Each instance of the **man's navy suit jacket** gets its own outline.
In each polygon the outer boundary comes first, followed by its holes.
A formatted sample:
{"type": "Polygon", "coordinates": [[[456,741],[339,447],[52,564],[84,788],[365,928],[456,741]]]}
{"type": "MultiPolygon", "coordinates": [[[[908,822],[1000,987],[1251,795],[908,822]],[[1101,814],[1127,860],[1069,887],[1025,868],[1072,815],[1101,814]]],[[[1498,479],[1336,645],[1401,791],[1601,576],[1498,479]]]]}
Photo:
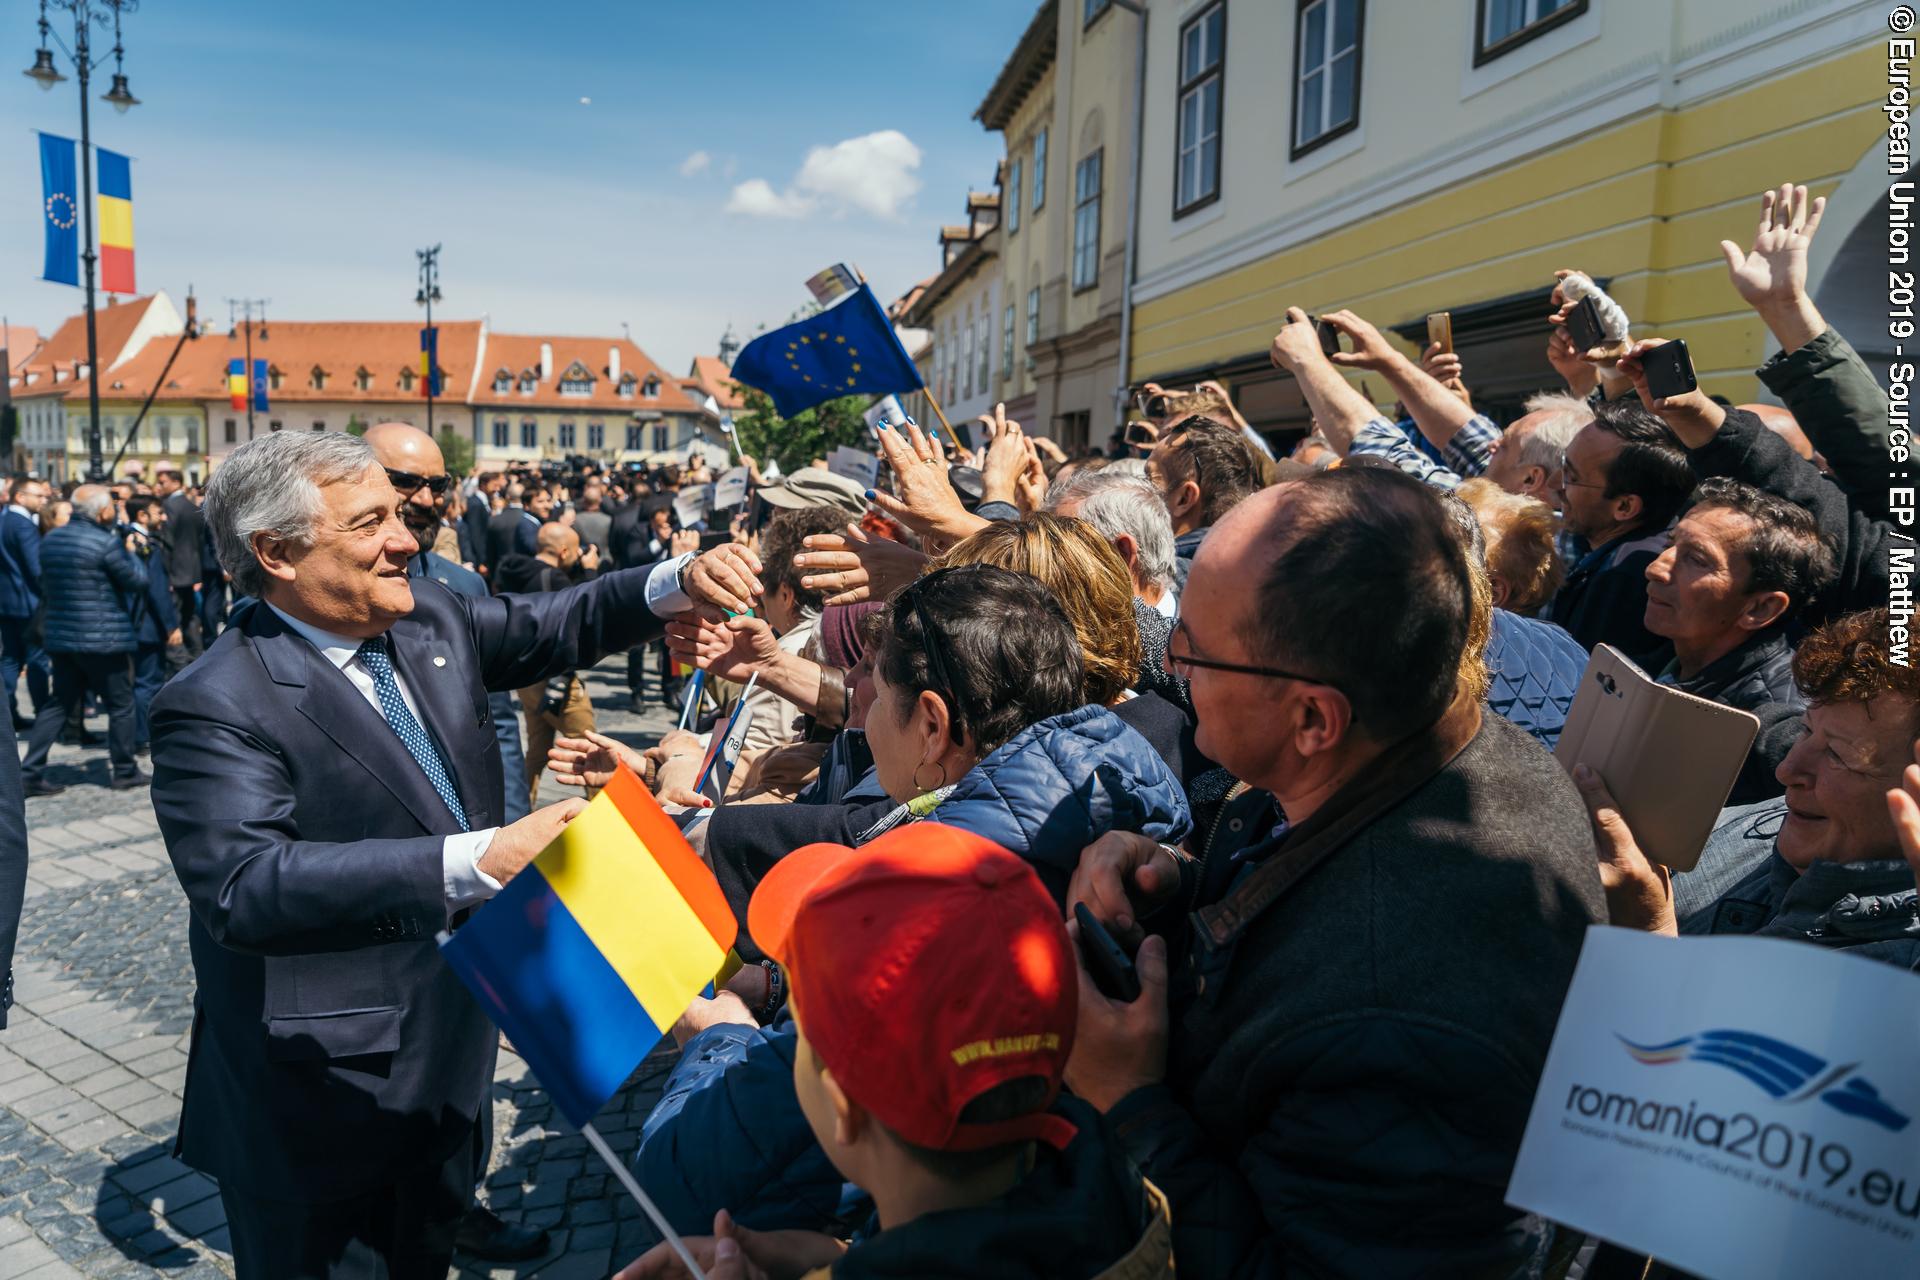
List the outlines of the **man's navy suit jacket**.
{"type": "MultiPolygon", "coordinates": [[[[435,934],[447,927],[442,840],[460,827],[397,735],[345,675],[265,605],[256,604],[155,698],[152,709],[154,810],[191,908],[190,941],[199,990],[177,1152],[187,1163],[264,1197],[316,1204],[378,1189],[410,1169],[441,1164],[470,1138],[494,1064],[495,1030],[436,951],[435,934]]],[[[389,631],[390,652],[451,772],[472,830],[499,824],[503,785],[487,687],[523,687],[656,637],[663,626],[645,606],[645,573],[626,571],[553,594],[467,598],[426,579],[412,579],[415,609],[389,631]]]]}

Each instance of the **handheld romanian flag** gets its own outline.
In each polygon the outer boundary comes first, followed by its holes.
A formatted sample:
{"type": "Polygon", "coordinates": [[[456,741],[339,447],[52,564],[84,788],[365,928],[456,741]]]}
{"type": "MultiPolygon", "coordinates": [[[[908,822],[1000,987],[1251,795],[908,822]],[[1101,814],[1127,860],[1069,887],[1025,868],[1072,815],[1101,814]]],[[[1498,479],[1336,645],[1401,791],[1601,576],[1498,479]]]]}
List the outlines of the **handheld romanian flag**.
{"type": "Polygon", "coordinates": [[[738,927],[716,880],[636,777],[622,765],[612,780],[537,858],[453,935],[441,935],[442,954],[529,1065],[570,1123],[583,1128],[691,1003],[723,970],[738,927]]]}
{"type": "Polygon", "coordinates": [[[227,377],[231,408],[235,411],[243,411],[246,407],[249,385],[245,360],[238,358],[229,360],[227,377]]]}
{"type": "Polygon", "coordinates": [[[96,170],[98,181],[99,250],[102,288],[111,293],[132,294],[136,292],[135,281],[133,217],[131,197],[130,165],[127,156],[97,147],[96,170]]]}

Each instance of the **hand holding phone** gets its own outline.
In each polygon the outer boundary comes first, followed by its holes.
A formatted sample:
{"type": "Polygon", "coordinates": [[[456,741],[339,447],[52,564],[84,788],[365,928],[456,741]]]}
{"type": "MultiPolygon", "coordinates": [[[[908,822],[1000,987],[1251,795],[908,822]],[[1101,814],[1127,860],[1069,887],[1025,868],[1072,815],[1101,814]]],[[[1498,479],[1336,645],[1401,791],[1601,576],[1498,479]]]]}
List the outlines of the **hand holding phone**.
{"type": "Polygon", "coordinates": [[[1437,343],[1442,353],[1452,353],[1454,349],[1450,312],[1443,311],[1429,314],[1426,319],[1429,346],[1437,343]]]}
{"type": "Polygon", "coordinates": [[[1080,950],[1097,988],[1111,999],[1129,1004],[1138,999],[1141,993],[1140,981],[1133,961],[1083,901],[1074,904],[1074,917],[1078,930],[1080,950]]]}
{"type": "Polygon", "coordinates": [[[1311,321],[1314,325],[1321,349],[1324,354],[1331,356],[1341,352],[1341,331],[1328,320],[1315,318],[1311,321]]]}
{"type": "Polygon", "coordinates": [[[1606,343],[1606,337],[1597,302],[1590,294],[1580,299],[1567,317],[1566,326],[1575,351],[1584,357],[1588,352],[1606,343]]]}
{"type": "Polygon", "coordinates": [[[1697,378],[1686,342],[1682,340],[1672,340],[1645,352],[1639,359],[1650,396],[1657,401],[1692,393],[1698,389],[1697,378]]]}

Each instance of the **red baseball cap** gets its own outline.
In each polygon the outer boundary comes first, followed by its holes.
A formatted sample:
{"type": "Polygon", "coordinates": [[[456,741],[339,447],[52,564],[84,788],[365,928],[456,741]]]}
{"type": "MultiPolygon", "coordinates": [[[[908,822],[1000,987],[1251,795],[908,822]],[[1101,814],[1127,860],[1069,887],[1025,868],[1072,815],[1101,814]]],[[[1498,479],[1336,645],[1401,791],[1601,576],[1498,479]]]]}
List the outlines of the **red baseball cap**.
{"type": "Polygon", "coordinates": [[[1031,1139],[1063,1148],[1075,1133],[1074,1125],[1044,1109],[995,1124],[961,1123],[960,1114],[973,1099],[1006,1081],[1038,1075],[1048,1082],[1045,1107],[1052,1105],[1073,1045],[1079,978],[1060,910],[1026,862],[988,839],[955,828],[921,821],[895,830],[859,849],[827,844],[806,845],[780,860],[758,886],[749,906],[749,929],[758,945],[789,969],[792,1003],[810,1046],[847,1093],[904,1140],[932,1150],[967,1151],[1031,1139]]]}

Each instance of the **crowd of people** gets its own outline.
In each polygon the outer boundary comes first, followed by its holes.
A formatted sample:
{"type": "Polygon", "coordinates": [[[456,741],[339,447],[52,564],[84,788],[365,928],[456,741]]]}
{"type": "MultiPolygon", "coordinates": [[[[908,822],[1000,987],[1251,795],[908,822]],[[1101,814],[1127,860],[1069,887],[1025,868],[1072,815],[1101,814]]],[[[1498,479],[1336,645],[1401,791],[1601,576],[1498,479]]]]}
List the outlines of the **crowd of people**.
{"type": "MultiPolygon", "coordinates": [[[[241,446],[194,499],[168,471],[143,484],[75,488],[68,523],[47,531],[48,487],[21,477],[0,525],[0,626],[10,700],[28,673],[27,793],[47,794],[46,752],[94,696],[107,706],[113,784],[135,785],[150,740],[155,810],[190,903],[200,1011],[181,1124],[182,1158],[220,1179],[240,1275],[341,1274],[368,1261],[432,1274],[455,1246],[502,1258],[545,1242],[471,1205],[487,1157],[494,1036],[431,941],[502,888],[622,765],[643,779],[714,873],[739,923],[740,971],[673,1026],[679,1052],[631,1169],[710,1276],[1643,1275],[1649,1263],[1506,1203],[1508,1178],[1587,929],[1780,937],[1920,970],[1920,686],[1889,604],[1908,537],[1888,506],[1889,400],[1805,291],[1822,204],[1792,185],[1765,195],[1752,247],[1725,244],[1730,282],[1779,343],[1758,374],[1780,406],[1651,393],[1645,366],[1660,339],[1578,351],[1566,325],[1589,280],[1564,271],[1540,335],[1557,376],[1504,428],[1474,407],[1474,370],[1438,342],[1411,359],[1357,313],[1288,310],[1270,351],[1310,407],[1313,432],[1280,456],[1218,386],[1143,389],[1138,423],[1102,454],[1073,458],[996,410],[963,442],[908,421],[876,430],[881,477],[870,489],[818,465],[751,480],[737,504],[712,510],[701,465],[642,472],[577,465],[452,477],[431,437],[398,423],[354,437],[286,433],[241,446]],[[1675,688],[1755,714],[1762,727],[1697,867],[1677,875],[1647,857],[1600,775],[1551,756],[1593,649],[1604,643],[1675,688]],[[579,672],[622,651],[635,707],[659,696],[683,726],[641,743],[600,733],[579,672]],[[701,758],[737,709],[747,729],[738,765],[700,786],[701,758]],[[1379,377],[1399,403],[1384,412],[1347,377],[1379,377]],[[570,794],[540,807],[544,770],[570,794]]],[[[683,1273],[666,1240],[624,1269],[626,1280],[683,1273]]]]}

